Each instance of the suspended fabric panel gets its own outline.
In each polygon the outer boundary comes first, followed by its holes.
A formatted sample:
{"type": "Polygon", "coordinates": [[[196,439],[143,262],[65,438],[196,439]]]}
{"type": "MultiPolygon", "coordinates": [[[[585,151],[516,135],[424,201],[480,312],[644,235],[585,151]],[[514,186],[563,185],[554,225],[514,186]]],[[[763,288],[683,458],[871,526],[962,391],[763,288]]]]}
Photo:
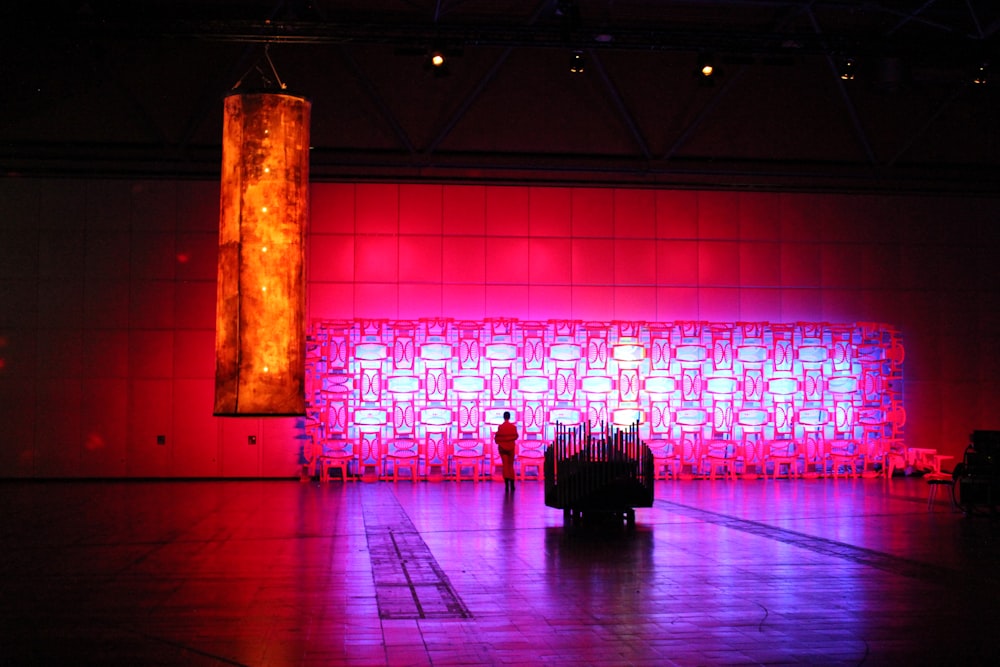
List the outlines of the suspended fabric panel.
{"type": "Polygon", "coordinates": [[[896,328],[883,323],[639,321],[620,322],[530,321],[513,319],[465,320],[435,318],[416,320],[318,320],[311,323],[307,391],[310,415],[330,435],[343,438],[423,438],[436,433],[450,440],[489,438],[508,410],[515,416],[522,438],[552,442],[556,422],[570,427],[639,424],[640,438],[679,441],[692,434],[740,441],[747,433],[766,440],[788,438],[806,441],[861,440],[876,436],[885,441],[903,439],[905,416],[903,393],[904,340],[896,328]]]}
{"type": "Polygon", "coordinates": [[[308,210],[310,102],[295,95],[271,93],[245,93],[228,95],[224,103],[216,337],[216,381],[214,414],[218,416],[285,416],[305,414],[304,374],[305,370],[305,238],[308,210]]]}

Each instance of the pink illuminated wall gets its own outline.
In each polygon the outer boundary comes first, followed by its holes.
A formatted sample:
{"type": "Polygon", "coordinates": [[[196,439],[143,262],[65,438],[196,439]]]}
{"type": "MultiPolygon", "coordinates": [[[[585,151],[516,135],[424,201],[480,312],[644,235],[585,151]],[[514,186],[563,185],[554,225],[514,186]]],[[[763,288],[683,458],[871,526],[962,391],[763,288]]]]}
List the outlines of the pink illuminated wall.
{"type": "Polygon", "coordinates": [[[903,346],[899,333],[884,324],[860,324],[674,321],[664,322],[527,321],[511,319],[467,320],[436,318],[406,321],[374,319],[314,322],[310,328],[307,370],[310,419],[321,424],[324,437],[388,441],[398,438],[487,438],[510,410],[524,439],[552,440],[556,421],[566,425],[640,424],[641,438],[680,441],[690,435],[738,440],[750,432],[765,439],[792,438],[821,449],[826,440],[903,439],[903,346]]]}
{"type": "MultiPolygon", "coordinates": [[[[517,358],[511,362],[510,400],[521,421],[542,386],[545,418],[558,408],[559,341],[549,322],[576,322],[573,345],[586,349],[590,321],[609,339],[608,370],[576,368],[576,382],[593,371],[588,389],[612,387],[610,394],[578,389],[569,410],[616,409],[624,387],[638,386],[645,429],[658,423],[653,398],[675,382],[669,403],[672,427],[681,408],[709,409],[713,402],[705,384],[697,406],[682,405],[679,346],[671,339],[670,369],[654,369],[653,329],[688,321],[732,326],[734,346],[743,334],[737,323],[847,325],[871,322],[900,339],[906,351],[902,395],[907,444],[960,456],[973,429],[1000,429],[1000,293],[1000,199],[952,195],[835,194],[469,184],[313,183],[307,253],[308,321],[382,321],[382,345],[398,337],[392,322],[415,322],[414,345],[434,320],[451,322],[446,338],[458,336],[458,322],[470,322],[485,346],[494,334],[489,322],[543,323],[542,356],[524,354],[527,329],[516,328],[517,358]],[[623,376],[613,353],[619,322],[640,323],[641,377],[623,376]],[[645,368],[671,376],[650,382],[645,368]]],[[[211,414],[219,191],[215,182],[3,177],[0,185],[0,477],[286,477],[298,475],[304,438],[302,419],[215,419],[211,414]]],[[[490,396],[495,360],[481,357],[479,370],[451,368],[459,357],[449,358],[443,386],[425,373],[429,358],[413,349],[418,391],[406,380],[383,384],[377,406],[433,386],[448,388],[443,407],[454,410],[454,380],[466,371],[490,384],[477,398],[486,422],[505,399],[490,396]]],[[[735,352],[733,374],[744,388],[750,379],[735,352]]],[[[800,403],[835,413],[836,398],[826,390],[818,406],[800,403]]],[[[378,363],[383,383],[394,374],[391,354],[378,363]]],[[[838,371],[824,366],[821,385],[827,388],[838,371]]],[[[832,328],[822,339],[832,365],[832,328]]],[[[712,326],[707,326],[700,344],[712,348],[712,326]]],[[[419,404],[414,404],[413,425],[421,429],[419,404]]],[[[796,383],[813,381],[794,367],[796,383]]]]}

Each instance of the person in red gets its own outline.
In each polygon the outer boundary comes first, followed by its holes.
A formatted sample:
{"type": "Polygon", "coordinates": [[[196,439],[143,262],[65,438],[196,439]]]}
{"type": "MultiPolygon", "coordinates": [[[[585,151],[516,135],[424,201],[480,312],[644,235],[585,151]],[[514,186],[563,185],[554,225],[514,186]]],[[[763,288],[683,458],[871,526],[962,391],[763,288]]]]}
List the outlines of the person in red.
{"type": "Polygon", "coordinates": [[[510,412],[506,410],[503,414],[504,422],[498,426],[494,439],[497,444],[502,463],[502,473],[505,484],[505,492],[514,492],[515,476],[514,459],[517,440],[519,436],[516,426],[510,420],[510,412]]]}

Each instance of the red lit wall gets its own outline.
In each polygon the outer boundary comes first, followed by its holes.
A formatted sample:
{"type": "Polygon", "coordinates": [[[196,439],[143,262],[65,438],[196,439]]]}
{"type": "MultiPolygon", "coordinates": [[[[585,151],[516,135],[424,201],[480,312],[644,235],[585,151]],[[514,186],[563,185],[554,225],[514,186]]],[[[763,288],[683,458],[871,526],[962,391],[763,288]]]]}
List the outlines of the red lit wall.
{"type": "MultiPolygon", "coordinates": [[[[313,184],[308,249],[308,319],[510,318],[538,320],[888,323],[899,331],[906,349],[904,395],[907,443],[960,455],[971,429],[1000,428],[1000,279],[999,200],[983,198],[452,185],[313,184]]],[[[218,211],[218,183],[4,178],[0,188],[0,477],[264,477],[296,475],[303,441],[301,423],[292,419],[225,419],[212,417],[215,281],[218,211]]]]}

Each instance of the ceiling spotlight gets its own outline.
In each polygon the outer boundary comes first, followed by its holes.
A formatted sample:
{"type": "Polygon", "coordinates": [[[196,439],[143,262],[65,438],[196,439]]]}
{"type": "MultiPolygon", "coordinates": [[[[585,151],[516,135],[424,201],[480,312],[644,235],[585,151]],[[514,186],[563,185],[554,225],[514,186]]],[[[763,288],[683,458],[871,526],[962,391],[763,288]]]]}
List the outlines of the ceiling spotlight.
{"type": "Polygon", "coordinates": [[[452,56],[457,54],[454,50],[446,50],[442,48],[436,47],[425,52],[424,69],[431,72],[435,78],[445,77],[449,75],[449,63],[452,56]]]}
{"type": "Polygon", "coordinates": [[[701,76],[707,79],[713,77],[717,72],[714,61],[711,55],[703,54],[699,56],[698,65],[698,70],[701,76]]]}
{"type": "Polygon", "coordinates": [[[979,85],[986,85],[988,77],[989,63],[983,62],[976,69],[973,79],[973,83],[979,85]]]}
{"type": "Polygon", "coordinates": [[[573,74],[580,74],[584,72],[586,59],[583,51],[579,50],[575,50],[571,52],[569,70],[573,74]]]}
{"type": "Polygon", "coordinates": [[[855,62],[853,58],[847,58],[842,61],[839,72],[840,78],[845,81],[850,81],[855,79],[856,67],[855,62]]]}
{"type": "Polygon", "coordinates": [[[715,58],[708,54],[700,54],[698,57],[697,67],[695,75],[699,81],[701,86],[710,87],[715,85],[715,81],[720,75],[721,71],[715,58]]]}

